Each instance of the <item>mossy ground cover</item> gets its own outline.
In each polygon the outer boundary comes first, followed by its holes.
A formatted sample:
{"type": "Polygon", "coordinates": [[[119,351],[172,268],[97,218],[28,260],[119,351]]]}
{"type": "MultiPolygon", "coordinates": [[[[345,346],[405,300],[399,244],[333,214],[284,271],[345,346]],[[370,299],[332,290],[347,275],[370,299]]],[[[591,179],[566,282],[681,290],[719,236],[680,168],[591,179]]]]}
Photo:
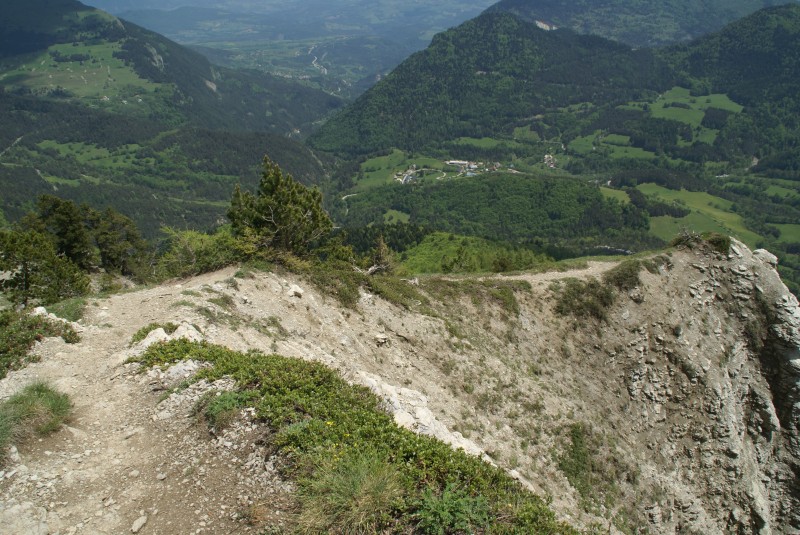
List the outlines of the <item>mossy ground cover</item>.
{"type": "Polygon", "coordinates": [[[301,510],[297,519],[302,528],[326,532],[379,532],[384,529],[399,532],[445,533],[482,531],[488,533],[577,533],[557,519],[544,501],[526,490],[503,471],[433,438],[419,435],[397,426],[390,415],[381,409],[382,401],[365,388],[348,384],[335,372],[321,364],[254,352],[240,353],[209,344],[179,340],[151,346],[138,360],[146,367],[167,365],[190,357],[212,365],[200,371],[196,379],[216,380],[222,377],[231,377],[237,381],[240,390],[211,397],[201,411],[210,416],[251,405],[271,431],[270,444],[285,460],[284,473],[298,481],[301,510]],[[365,501],[382,505],[366,510],[361,506],[365,501]],[[466,523],[456,527],[454,518],[466,523]],[[385,499],[373,499],[376,492],[385,499]],[[364,509],[362,516],[351,514],[364,509]]]}

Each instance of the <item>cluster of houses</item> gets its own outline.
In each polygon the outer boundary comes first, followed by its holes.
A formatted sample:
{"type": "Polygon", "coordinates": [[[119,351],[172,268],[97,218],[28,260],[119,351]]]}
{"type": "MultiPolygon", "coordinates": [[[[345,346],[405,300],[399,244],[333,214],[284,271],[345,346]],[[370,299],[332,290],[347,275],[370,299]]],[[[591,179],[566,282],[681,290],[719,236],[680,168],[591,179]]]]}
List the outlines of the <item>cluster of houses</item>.
{"type": "Polygon", "coordinates": [[[484,162],[476,162],[460,160],[450,160],[445,162],[448,165],[456,167],[459,169],[459,174],[466,176],[474,176],[481,172],[490,172],[499,170],[502,165],[498,162],[491,164],[484,164],[484,162]]]}
{"type": "MultiPolygon", "coordinates": [[[[457,168],[459,176],[473,177],[481,173],[498,171],[502,169],[501,163],[497,162],[487,164],[483,162],[477,162],[462,160],[448,160],[443,162],[449,166],[457,168]]],[[[403,171],[396,172],[394,175],[394,180],[403,184],[410,184],[425,174],[425,170],[431,172],[436,170],[423,168],[418,168],[416,164],[411,164],[409,168],[403,171]]],[[[446,175],[445,171],[438,171],[442,174],[439,178],[444,178],[446,175]]],[[[507,170],[509,172],[514,172],[512,163],[507,170]]]]}

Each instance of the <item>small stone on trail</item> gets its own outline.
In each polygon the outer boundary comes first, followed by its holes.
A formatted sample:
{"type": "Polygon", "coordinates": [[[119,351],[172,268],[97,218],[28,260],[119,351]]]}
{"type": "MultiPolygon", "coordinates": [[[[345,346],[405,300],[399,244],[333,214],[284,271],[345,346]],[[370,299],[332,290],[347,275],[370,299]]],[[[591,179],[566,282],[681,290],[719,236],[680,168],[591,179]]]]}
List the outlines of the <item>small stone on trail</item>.
{"type": "Polygon", "coordinates": [[[300,287],[296,285],[292,285],[289,289],[288,294],[289,297],[293,297],[302,298],[304,292],[300,287]]]}
{"type": "Polygon", "coordinates": [[[131,528],[131,532],[133,533],[137,533],[144,527],[147,522],[148,518],[145,514],[144,516],[139,517],[133,524],[131,528]]]}
{"type": "Polygon", "coordinates": [[[165,473],[160,473],[157,475],[157,479],[162,481],[166,479],[166,477],[167,477],[165,473]]]}

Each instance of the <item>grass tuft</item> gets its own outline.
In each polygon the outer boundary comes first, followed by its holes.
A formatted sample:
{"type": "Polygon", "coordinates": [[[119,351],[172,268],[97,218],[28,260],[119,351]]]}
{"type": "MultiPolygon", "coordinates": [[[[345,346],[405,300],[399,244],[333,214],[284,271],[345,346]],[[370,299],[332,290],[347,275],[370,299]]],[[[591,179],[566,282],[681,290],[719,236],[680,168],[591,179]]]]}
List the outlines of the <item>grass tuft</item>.
{"type": "Polygon", "coordinates": [[[0,404],[0,465],[4,462],[3,456],[12,442],[23,441],[34,436],[44,436],[55,432],[69,419],[72,409],[72,404],[67,395],[58,392],[44,382],[36,382],[26,387],[20,392],[0,404]]]}
{"type": "Polygon", "coordinates": [[[322,533],[378,533],[390,525],[392,511],[403,497],[404,489],[398,469],[377,453],[351,454],[341,460],[329,462],[317,469],[314,476],[307,481],[300,496],[301,510],[296,521],[301,532],[322,533]]]}
{"type": "Polygon", "coordinates": [[[86,299],[81,297],[77,297],[62,301],[47,307],[48,311],[59,317],[72,322],[76,322],[82,318],[86,307],[86,299]]]}

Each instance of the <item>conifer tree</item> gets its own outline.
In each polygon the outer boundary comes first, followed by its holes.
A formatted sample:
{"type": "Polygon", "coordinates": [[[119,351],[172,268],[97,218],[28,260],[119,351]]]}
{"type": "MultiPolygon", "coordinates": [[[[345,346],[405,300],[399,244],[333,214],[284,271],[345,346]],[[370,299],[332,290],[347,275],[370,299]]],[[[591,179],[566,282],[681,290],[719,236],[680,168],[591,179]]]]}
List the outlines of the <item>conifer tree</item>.
{"type": "Polygon", "coordinates": [[[263,172],[256,195],[242,191],[238,185],[234,190],[228,216],[235,234],[247,242],[252,253],[256,253],[266,248],[278,249],[300,255],[307,253],[310,246],[331,231],[333,227],[332,221],[322,207],[322,193],[316,188],[308,188],[293,179],[291,175],[283,173],[279,166],[269,158],[265,156],[263,172]]]}

